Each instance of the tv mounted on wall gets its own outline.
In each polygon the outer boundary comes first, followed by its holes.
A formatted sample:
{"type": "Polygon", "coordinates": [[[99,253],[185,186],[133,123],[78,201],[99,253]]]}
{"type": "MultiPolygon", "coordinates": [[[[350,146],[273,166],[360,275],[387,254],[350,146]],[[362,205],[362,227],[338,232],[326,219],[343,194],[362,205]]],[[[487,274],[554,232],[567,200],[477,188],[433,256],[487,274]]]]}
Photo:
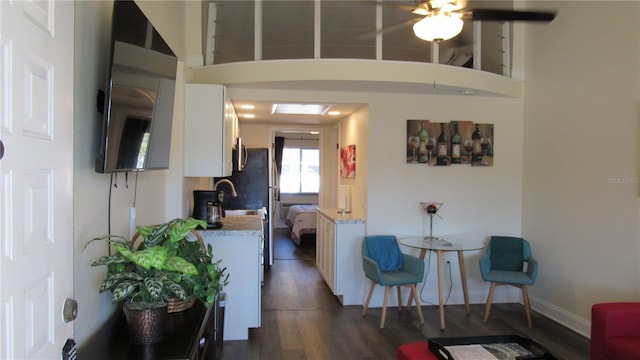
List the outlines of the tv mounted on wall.
{"type": "Polygon", "coordinates": [[[134,1],[122,1],[116,0],[114,4],[112,20],[111,47],[104,98],[104,105],[100,146],[95,163],[95,171],[101,173],[165,169],[169,168],[169,161],[177,63],[176,56],[134,1]]]}

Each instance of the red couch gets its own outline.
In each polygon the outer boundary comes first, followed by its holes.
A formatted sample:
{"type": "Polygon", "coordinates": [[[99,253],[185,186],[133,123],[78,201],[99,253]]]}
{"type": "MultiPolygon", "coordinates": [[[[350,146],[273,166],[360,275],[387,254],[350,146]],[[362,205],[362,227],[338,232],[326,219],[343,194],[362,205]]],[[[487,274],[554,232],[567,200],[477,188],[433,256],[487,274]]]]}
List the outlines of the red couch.
{"type": "Polygon", "coordinates": [[[592,305],[591,340],[591,360],[636,360],[640,359],[640,302],[626,303],[604,303],[592,305]]]}
{"type": "Polygon", "coordinates": [[[397,360],[439,360],[428,348],[428,343],[427,339],[422,341],[400,345],[397,349],[397,360]]]}

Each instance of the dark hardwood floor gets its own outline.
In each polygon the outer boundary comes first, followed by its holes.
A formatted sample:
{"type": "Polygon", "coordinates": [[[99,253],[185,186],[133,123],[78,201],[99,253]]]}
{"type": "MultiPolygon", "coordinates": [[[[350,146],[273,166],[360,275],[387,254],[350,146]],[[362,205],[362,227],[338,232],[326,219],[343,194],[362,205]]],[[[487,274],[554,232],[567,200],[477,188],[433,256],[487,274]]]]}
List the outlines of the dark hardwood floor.
{"type": "Polygon", "coordinates": [[[466,315],[463,305],[447,305],[446,312],[447,329],[443,332],[439,328],[438,306],[422,306],[426,324],[420,324],[415,310],[398,312],[396,308],[388,308],[385,329],[379,329],[381,308],[370,308],[364,318],[361,314],[363,306],[352,306],[342,307],[336,297],[332,295],[315,266],[315,245],[311,242],[304,242],[299,248],[289,239],[287,229],[279,229],[275,232],[274,265],[265,274],[265,283],[262,291],[262,328],[250,329],[248,341],[225,341],[221,355],[222,360],[254,359],[395,359],[398,345],[418,341],[425,341],[430,337],[448,337],[516,334],[533,339],[548,349],[559,359],[572,360],[589,360],[589,341],[590,340],[539,314],[534,313],[532,329],[527,327],[523,306],[519,304],[493,304],[490,320],[483,323],[484,304],[471,305],[471,315],[466,315]]]}

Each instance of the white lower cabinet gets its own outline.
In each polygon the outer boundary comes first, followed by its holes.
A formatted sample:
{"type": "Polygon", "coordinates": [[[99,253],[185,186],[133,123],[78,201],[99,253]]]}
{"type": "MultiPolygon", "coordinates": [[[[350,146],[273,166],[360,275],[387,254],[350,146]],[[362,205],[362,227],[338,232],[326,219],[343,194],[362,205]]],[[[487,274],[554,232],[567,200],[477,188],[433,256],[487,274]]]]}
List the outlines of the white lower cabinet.
{"type": "Polygon", "coordinates": [[[222,231],[200,231],[205,243],[213,245],[213,261],[222,260],[221,266],[227,268],[226,272],[229,274],[229,283],[222,291],[226,293],[227,299],[225,310],[224,340],[247,340],[249,328],[257,328],[261,326],[261,292],[262,264],[261,231],[254,235],[236,235],[231,232],[227,232],[233,235],[225,235],[224,226],[222,231]]]}
{"type": "Polygon", "coordinates": [[[365,220],[348,214],[342,215],[335,210],[327,210],[319,209],[317,219],[316,256],[317,268],[332,291],[340,300],[343,305],[358,305],[363,303],[366,282],[362,266],[361,246],[365,233],[365,220]]]}

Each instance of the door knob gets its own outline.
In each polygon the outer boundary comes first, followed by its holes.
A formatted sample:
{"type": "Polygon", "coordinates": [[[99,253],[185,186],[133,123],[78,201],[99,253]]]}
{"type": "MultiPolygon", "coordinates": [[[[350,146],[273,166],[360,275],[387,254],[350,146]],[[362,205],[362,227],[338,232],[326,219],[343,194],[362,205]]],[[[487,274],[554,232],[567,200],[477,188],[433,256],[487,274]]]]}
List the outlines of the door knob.
{"type": "Polygon", "coordinates": [[[69,322],[75,320],[77,316],[78,306],[78,305],[76,300],[67,298],[63,306],[63,318],[65,322],[69,322]]]}

